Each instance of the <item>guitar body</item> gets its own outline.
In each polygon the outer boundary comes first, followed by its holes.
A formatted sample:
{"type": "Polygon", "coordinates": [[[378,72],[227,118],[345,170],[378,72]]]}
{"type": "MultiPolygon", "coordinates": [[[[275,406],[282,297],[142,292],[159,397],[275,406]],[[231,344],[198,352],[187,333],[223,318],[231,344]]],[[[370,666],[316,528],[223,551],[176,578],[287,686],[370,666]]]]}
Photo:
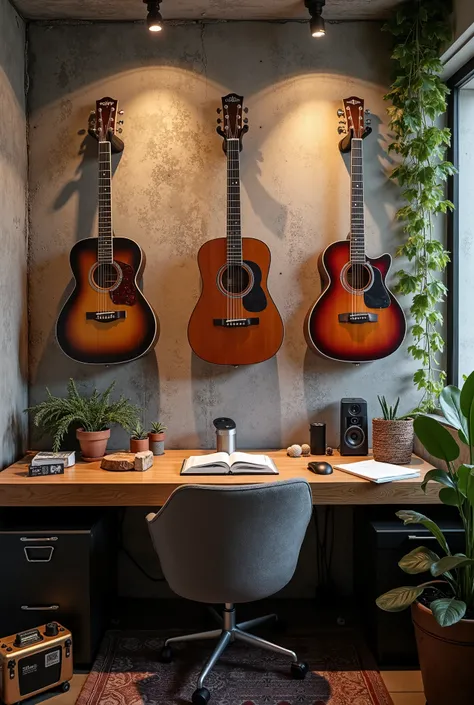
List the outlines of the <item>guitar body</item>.
{"type": "Polygon", "coordinates": [[[158,335],[158,324],[154,312],[139,289],[137,281],[143,267],[142,251],[138,244],[129,238],[113,237],[113,264],[98,264],[98,238],[88,238],[77,242],[71,250],[70,263],[75,280],[75,288],[61,310],[56,327],[57,340],[64,353],[75,361],[92,364],[113,364],[131,361],[145,354],[156,342],[158,335]]]}
{"type": "Polygon", "coordinates": [[[262,362],[274,356],[282,344],[284,331],[281,317],[268,291],[267,280],[271,258],[269,248],[260,239],[242,238],[242,256],[243,266],[239,282],[233,285],[233,296],[226,295],[227,257],[227,238],[218,238],[206,242],[199,250],[198,261],[202,282],[202,293],[192,314],[188,328],[189,343],[195,354],[208,362],[225,365],[244,365],[262,362]],[[230,318],[244,319],[253,323],[243,327],[226,327],[223,323],[230,318]]]}
{"type": "Polygon", "coordinates": [[[307,314],[304,325],[305,336],[309,347],[318,353],[333,360],[356,363],[374,361],[389,356],[399,348],[404,339],[406,331],[406,323],[404,314],[399,304],[386,286],[386,278],[391,265],[391,256],[387,253],[376,259],[368,258],[366,265],[358,265],[365,270],[359,273],[359,286],[364,284],[363,291],[359,290],[355,293],[348,284],[348,267],[350,267],[350,240],[333,242],[324,252],[319,260],[319,269],[323,286],[323,292],[307,314]],[[353,319],[363,319],[366,313],[377,319],[370,322],[342,322],[340,315],[356,313],[353,319]]]}

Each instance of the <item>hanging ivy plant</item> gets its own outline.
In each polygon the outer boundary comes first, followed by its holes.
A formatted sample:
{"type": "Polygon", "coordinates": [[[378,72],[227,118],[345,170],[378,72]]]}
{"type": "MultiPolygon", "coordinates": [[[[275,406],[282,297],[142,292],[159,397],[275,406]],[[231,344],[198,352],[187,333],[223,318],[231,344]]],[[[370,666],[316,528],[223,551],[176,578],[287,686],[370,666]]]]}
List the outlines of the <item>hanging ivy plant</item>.
{"type": "Polygon", "coordinates": [[[401,5],[385,28],[396,38],[392,58],[395,62],[396,78],[385,98],[393,104],[389,107],[390,125],[396,140],[389,146],[389,150],[401,156],[401,161],[390,176],[399,183],[405,204],[396,214],[403,226],[404,240],[396,255],[406,258],[411,266],[397,272],[399,293],[413,296],[411,311],[413,322],[411,329],[412,343],[408,349],[411,354],[421,365],[414,375],[414,382],[423,395],[418,409],[431,412],[436,406],[446,375],[439,362],[445,345],[441,333],[443,318],[440,308],[447,290],[442,280],[442,274],[449,260],[449,253],[435,236],[434,227],[437,215],[453,208],[453,204],[445,198],[445,181],[454,171],[453,165],[444,159],[450,142],[450,130],[437,125],[438,118],[445,113],[448,90],[440,78],[442,66],[439,58],[443,47],[451,36],[450,19],[450,3],[445,0],[411,0],[401,5]]]}

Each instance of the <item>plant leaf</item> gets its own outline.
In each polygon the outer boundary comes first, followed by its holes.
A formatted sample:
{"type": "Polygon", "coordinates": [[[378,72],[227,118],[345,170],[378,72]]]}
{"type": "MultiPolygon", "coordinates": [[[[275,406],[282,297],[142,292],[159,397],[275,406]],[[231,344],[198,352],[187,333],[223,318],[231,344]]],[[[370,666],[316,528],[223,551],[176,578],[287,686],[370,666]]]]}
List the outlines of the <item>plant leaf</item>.
{"type": "Polygon", "coordinates": [[[451,488],[455,487],[454,483],[450,475],[445,471],[441,469],[434,469],[427,472],[421,485],[422,490],[426,492],[426,486],[430,481],[434,481],[451,488]]]}
{"type": "Polygon", "coordinates": [[[437,538],[439,544],[446,554],[450,555],[450,551],[445,538],[441,530],[434,522],[424,515],[413,510],[402,510],[396,513],[396,516],[402,520],[405,525],[412,524],[420,524],[424,526],[437,538]]]}
{"type": "Polygon", "coordinates": [[[455,489],[449,488],[442,488],[439,493],[439,498],[445,505],[459,507],[462,503],[462,499],[456,491],[455,489]]]}
{"type": "Polygon", "coordinates": [[[474,372],[472,372],[466,379],[460,392],[460,400],[459,400],[461,412],[462,412],[466,419],[470,419],[470,414],[471,408],[473,404],[474,398],[474,372]]]}
{"type": "Polygon", "coordinates": [[[466,556],[453,556],[446,556],[431,565],[430,571],[433,577],[438,577],[456,568],[474,564],[474,559],[467,558],[466,556]]]}
{"type": "Polygon", "coordinates": [[[461,430],[467,440],[468,434],[468,422],[466,417],[461,410],[460,402],[461,390],[453,385],[449,385],[442,390],[439,400],[441,409],[447,421],[458,430],[461,430]]]}
{"type": "Polygon", "coordinates": [[[473,477],[474,466],[472,465],[463,464],[457,468],[456,474],[457,476],[457,486],[459,491],[463,496],[467,498],[471,484],[474,484],[474,475],[473,477]]]}
{"type": "Polygon", "coordinates": [[[385,611],[392,612],[398,612],[402,611],[411,605],[424,591],[424,587],[414,586],[403,586],[392,590],[385,593],[376,599],[376,603],[378,607],[385,611]]]}
{"type": "Polygon", "coordinates": [[[454,438],[444,426],[435,419],[429,416],[419,415],[414,422],[414,429],[417,436],[424,446],[427,451],[433,456],[444,460],[448,463],[458,458],[459,454],[459,448],[454,438]]]}
{"type": "Polygon", "coordinates": [[[403,571],[408,574],[417,574],[429,571],[432,565],[440,560],[439,556],[426,547],[420,546],[422,547],[417,547],[403,557],[398,564],[403,571]]]}
{"type": "Polygon", "coordinates": [[[467,608],[466,603],[455,598],[442,598],[432,602],[430,607],[437,622],[443,627],[448,627],[460,621],[464,617],[467,608]]]}

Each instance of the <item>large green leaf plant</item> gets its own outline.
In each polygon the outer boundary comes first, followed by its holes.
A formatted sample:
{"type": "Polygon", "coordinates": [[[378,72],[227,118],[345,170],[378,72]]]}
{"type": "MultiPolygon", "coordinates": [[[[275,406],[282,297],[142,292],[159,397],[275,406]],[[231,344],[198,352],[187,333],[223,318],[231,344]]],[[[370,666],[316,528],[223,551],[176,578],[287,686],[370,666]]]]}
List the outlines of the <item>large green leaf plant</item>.
{"type": "Polygon", "coordinates": [[[453,555],[446,539],[438,525],[420,512],[408,510],[401,511],[396,514],[406,524],[421,524],[437,539],[441,551],[435,552],[424,546],[416,548],[401,559],[399,566],[406,573],[411,575],[430,572],[430,579],[417,586],[405,586],[389,591],[377,599],[378,606],[385,611],[394,612],[402,611],[413,603],[429,588],[437,588],[437,596],[429,605],[437,622],[442,626],[449,626],[461,620],[467,612],[474,614],[474,371],[466,380],[461,390],[453,386],[445,387],[440,396],[440,406],[446,419],[457,431],[457,437],[462,445],[466,446],[470,464],[459,463],[460,447],[454,436],[433,416],[419,415],[414,421],[415,433],[430,455],[443,461],[445,468],[436,468],[426,474],[422,486],[425,491],[429,482],[437,482],[440,486],[439,498],[444,504],[457,508],[465,531],[465,552],[453,555]]]}
{"type": "Polygon", "coordinates": [[[392,56],[395,66],[396,79],[384,99],[391,102],[389,109],[390,127],[396,136],[388,150],[401,158],[391,175],[401,188],[401,194],[405,202],[396,215],[403,225],[404,241],[396,253],[407,260],[410,266],[398,271],[398,293],[412,296],[411,314],[413,322],[411,328],[412,342],[408,350],[421,367],[414,373],[414,382],[422,394],[419,410],[433,411],[445,380],[440,358],[445,344],[440,331],[443,321],[440,305],[447,291],[441,276],[449,260],[449,254],[434,233],[436,217],[453,208],[453,204],[445,198],[444,187],[447,177],[454,172],[454,166],[444,158],[450,141],[450,130],[439,126],[438,119],[446,112],[446,97],[448,90],[440,78],[442,67],[439,57],[443,47],[451,37],[450,4],[449,0],[409,0],[399,7],[385,27],[396,39],[392,56]]]}

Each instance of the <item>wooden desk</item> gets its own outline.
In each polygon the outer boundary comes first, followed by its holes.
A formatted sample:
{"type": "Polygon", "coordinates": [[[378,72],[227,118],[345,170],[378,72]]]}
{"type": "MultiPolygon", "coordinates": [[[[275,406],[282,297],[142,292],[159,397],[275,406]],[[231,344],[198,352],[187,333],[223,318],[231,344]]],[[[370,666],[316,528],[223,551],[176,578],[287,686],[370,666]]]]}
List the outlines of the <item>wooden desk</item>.
{"type": "MultiPolygon", "coordinates": [[[[422,477],[378,485],[336,470],[331,475],[319,476],[307,470],[307,458],[289,458],[284,450],[276,451],[266,451],[274,460],[280,472],[278,476],[206,476],[184,477],[179,474],[183,458],[188,456],[209,453],[204,450],[167,450],[165,455],[154,459],[154,467],[143,473],[132,472],[114,473],[102,470],[99,463],[78,463],[73,467],[65,470],[65,475],[30,478],[27,474],[28,457],[0,472],[0,506],[162,506],[174,490],[179,486],[186,483],[216,485],[274,482],[297,477],[304,477],[311,485],[314,505],[429,504],[438,503],[438,489],[434,483],[430,483],[426,495],[421,489],[421,482],[425,474],[432,466],[417,456],[413,456],[411,465],[420,470],[422,477]]],[[[326,460],[334,465],[342,459],[336,453],[332,458],[311,456],[310,460],[326,460]]],[[[357,461],[363,457],[344,458],[344,462],[357,461]]]]}

